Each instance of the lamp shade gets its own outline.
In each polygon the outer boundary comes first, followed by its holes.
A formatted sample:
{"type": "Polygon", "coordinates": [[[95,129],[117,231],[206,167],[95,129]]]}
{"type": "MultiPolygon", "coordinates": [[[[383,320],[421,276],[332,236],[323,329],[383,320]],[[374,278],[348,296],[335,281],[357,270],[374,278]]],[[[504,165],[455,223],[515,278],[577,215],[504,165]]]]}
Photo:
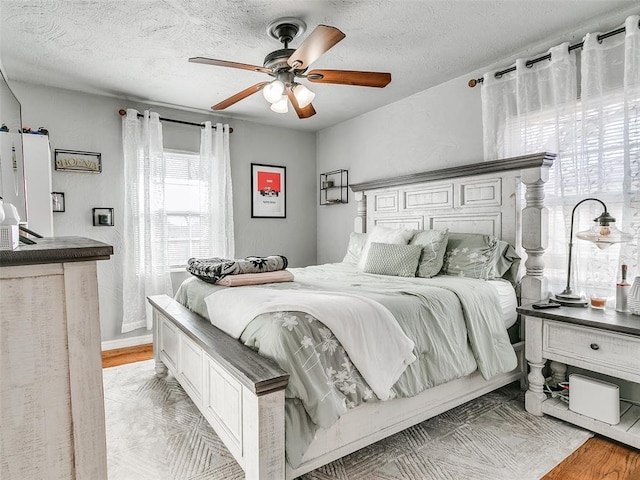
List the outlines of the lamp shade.
{"type": "Polygon", "coordinates": [[[286,95],[282,95],[276,102],[272,103],[271,107],[271,110],[277,113],[287,113],[288,111],[288,99],[286,95]]]}
{"type": "Polygon", "coordinates": [[[615,221],[605,225],[599,224],[595,224],[589,229],[576,234],[577,238],[595,243],[598,248],[603,249],[607,248],[616,243],[622,243],[632,241],[632,235],[628,233],[620,231],[615,225],[615,221]]]}
{"type": "Polygon", "coordinates": [[[315,94],[302,84],[296,84],[293,90],[293,93],[297,101],[300,108],[304,108],[308,106],[313,100],[315,96],[315,94]]]}
{"type": "Polygon", "coordinates": [[[563,292],[555,295],[554,301],[563,305],[579,307],[586,307],[588,303],[581,294],[573,293],[571,286],[571,266],[573,243],[574,222],[576,209],[585,202],[590,201],[594,201],[600,203],[604,210],[602,214],[594,220],[595,224],[588,230],[580,232],[576,234],[577,238],[595,243],[598,248],[603,249],[608,247],[615,243],[630,242],[634,236],[616,229],[615,220],[608,212],[604,202],[596,198],[587,198],[578,202],[573,208],[571,215],[571,224],[569,238],[569,243],[566,286],[563,292]]]}
{"type": "Polygon", "coordinates": [[[275,80],[263,87],[263,95],[266,100],[272,104],[279,101],[283,95],[285,86],[283,82],[279,80],[275,80]]]}

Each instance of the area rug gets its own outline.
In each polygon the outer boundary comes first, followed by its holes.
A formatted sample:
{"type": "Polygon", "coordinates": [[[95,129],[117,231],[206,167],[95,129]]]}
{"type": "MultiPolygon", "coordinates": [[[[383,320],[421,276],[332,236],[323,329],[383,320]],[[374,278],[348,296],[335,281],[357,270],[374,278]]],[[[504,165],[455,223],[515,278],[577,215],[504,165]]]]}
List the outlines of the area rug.
{"type": "MultiPolygon", "coordinates": [[[[515,480],[538,480],[586,441],[591,433],[550,417],[535,417],[524,410],[523,394],[515,383],[433,418],[303,476],[300,480],[515,480]]],[[[109,480],[244,480],[243,471],[173,377],[158,378],[154,377],[153,360],[104,369],[104,374],[109,480]]]]}

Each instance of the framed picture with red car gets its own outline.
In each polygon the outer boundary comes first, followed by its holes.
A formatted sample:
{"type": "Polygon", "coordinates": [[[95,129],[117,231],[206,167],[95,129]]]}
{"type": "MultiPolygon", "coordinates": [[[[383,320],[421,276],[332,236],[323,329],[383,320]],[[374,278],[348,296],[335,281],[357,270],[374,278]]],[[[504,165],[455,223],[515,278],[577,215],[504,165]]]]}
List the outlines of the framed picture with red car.
{"type": "Polygon", "coordinates": [[[251,218],[286,218],[286,167],[251,163],[252,185],[252,199],[251,218]]]}

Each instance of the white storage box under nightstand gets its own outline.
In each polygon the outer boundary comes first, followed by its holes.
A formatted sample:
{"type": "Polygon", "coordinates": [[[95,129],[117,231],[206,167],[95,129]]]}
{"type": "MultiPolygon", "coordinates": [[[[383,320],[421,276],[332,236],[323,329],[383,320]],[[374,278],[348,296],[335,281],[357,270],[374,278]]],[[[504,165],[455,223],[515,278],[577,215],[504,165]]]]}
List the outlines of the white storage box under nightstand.
{"type": "Polygon", "coordinates": [[[571,374],[569,377],[569,409],[574,412],[593,418],[612,425],[618,424],[620,420],[619,388],[617,385],[578,374],[571,374]]]}

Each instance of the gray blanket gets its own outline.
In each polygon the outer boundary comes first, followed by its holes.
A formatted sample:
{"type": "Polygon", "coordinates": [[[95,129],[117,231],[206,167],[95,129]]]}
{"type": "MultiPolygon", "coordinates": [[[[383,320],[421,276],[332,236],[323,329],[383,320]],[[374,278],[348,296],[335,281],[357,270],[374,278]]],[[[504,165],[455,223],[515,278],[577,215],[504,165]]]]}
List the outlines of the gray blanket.
{"type": "Polygon", "coordinates": [[[209,283],[216,283],[221,279],[229,275],[254,273],[271,272],[286,269],[288,262],[287,258],[281,255],[274,255],[265,257],[251,256],[242,259],[225,259],[216,257],[205,259],[190,258],[188,261],[187,271],[193,275],[209,283]]]}

